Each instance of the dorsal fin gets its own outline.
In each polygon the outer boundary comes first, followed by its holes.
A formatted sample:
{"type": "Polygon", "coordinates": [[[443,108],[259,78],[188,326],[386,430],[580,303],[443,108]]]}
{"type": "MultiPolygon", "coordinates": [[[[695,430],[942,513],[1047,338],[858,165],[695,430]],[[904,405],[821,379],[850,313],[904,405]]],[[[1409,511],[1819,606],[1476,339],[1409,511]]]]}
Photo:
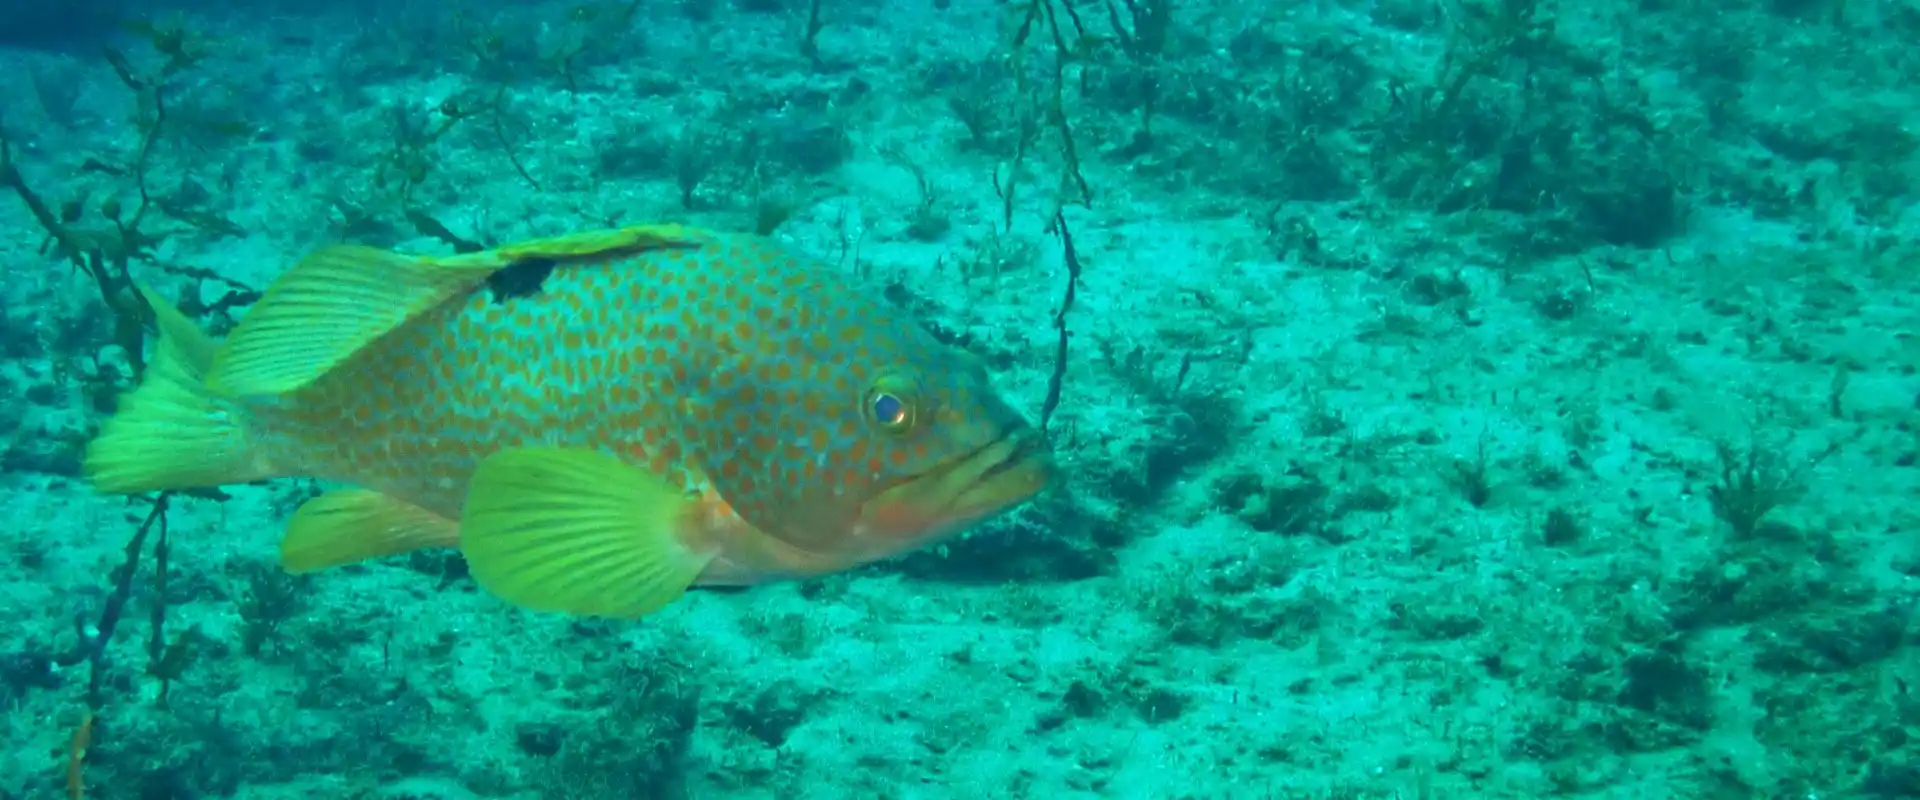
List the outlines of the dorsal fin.
{"type": "Polygon", "coordinates": [[[444,260],[481,259],[504,266],[525,259],[549,259],[561,262],[577,259],[617,255],[661,248],[690,246],[712,237],[710,234],[683,225],[670,224],[666,225],[643,225],[612,229],[591,230],[502,246],[491,251],[454,257],[444,260]]]}
{"type": "Polygon", "coordinates": [[[208,387],[219,393],[234,396],[279,395],[307,386],[377,339],[421,313],[477,287],[496,271],[528,259],[574,260],[697,243],[698,233],[678,225],[648,225],[578,233],[512,244],[490,250],[447,257],[414,257],[369,247],[344,245],[323,248],[309,255],[271,285],[259,303],[250,310],[217,355],[207,377],[208,387]]]}

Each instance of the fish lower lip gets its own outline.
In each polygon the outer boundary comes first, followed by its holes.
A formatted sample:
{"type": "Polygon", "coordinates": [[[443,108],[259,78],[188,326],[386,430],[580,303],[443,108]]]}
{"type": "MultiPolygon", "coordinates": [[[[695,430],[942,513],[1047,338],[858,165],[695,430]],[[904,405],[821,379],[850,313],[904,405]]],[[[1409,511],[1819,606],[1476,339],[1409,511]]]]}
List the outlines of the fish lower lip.
{"type": "Polygon", "coordinates": [[[1021,435],[1015,434],[1015,448],[1002,459],[989,467],[981,475],[982,479],[994,477],[1024,462],[1034,454],[1036,441],[1034,436],[1026,435],[1021,435]]]}
{"type": "Polygon", "coordinates": [[[944,490],[952,492],[940,501],[954,519],[974,520],[1000,512],[1029,498],[1052,482],[1052,458],[1044,441],[1036,431],[1016,430],[1001,437],[961,460],[941,483],[944,490]]]}

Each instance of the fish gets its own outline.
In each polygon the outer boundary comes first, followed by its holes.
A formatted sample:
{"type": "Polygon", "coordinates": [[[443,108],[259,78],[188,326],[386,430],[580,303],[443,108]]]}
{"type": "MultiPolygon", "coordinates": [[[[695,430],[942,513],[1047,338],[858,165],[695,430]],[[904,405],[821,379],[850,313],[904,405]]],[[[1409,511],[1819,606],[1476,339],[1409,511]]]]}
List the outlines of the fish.
{"type": "Polygon", "coordinates": [[[996,390],[979,359],[939,341],[905,312],[828,264],[767,237],[667,223],[576,232],[452,256],[426,256],[356,245],[331,245],[312,252],[274,281],[224,340],[216,340],[148,287],[140,287],[159,335],[147,370],[86,447],[82,473],[99,492],[125,495],[304,476],[340,485],[306,501],[288,518],[278,551],[282,567],[297,575],[428,548],[458,548],[479,586],[512,605],[543,612],[627,619],[656,613],[698,586],[738,587],[831,574],[924,548],[1022,505],[1058,481],[1056,461],[1044,436],[996,390]]]}

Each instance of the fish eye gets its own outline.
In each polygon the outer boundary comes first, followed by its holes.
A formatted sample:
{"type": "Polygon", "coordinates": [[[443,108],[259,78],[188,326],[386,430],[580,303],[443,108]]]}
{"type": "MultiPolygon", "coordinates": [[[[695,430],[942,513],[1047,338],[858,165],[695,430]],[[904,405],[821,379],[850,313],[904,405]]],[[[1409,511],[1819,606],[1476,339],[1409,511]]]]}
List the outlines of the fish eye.
{"type": "Polygon", "coordinates": [[[868,407],[873,419],[881,428],[890,432],[903,432],[913,425],[913,409],[907,401],[895,393],[881,390],[870,393],[868,407]]]}

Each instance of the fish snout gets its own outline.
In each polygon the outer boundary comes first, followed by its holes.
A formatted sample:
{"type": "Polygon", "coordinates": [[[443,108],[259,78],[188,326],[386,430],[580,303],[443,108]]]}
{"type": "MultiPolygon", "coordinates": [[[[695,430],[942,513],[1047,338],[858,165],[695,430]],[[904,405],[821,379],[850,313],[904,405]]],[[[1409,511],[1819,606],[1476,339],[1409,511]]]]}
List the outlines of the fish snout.
{"type": "Polygon", "coordinates": [[[975,519],[988,517],[1010,509],[1048,488],[1057,479],[1057,468],[1053,452],[1044,434],[1022,420],[1019,424],[1004,430],[999,437],[954,465],[951,476],[960,487],[953,500],[952,509],[957,517],[975,519]]]}

